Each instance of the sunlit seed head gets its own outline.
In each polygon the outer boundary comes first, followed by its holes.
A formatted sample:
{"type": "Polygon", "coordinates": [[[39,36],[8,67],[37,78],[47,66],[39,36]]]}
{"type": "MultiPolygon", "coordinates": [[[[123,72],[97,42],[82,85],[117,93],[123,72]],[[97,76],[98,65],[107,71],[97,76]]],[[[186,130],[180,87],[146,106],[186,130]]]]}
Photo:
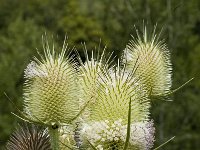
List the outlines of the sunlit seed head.
{"type": "Polygon", "coordinates": [[[54,50],[51,51],[48,46],[45,50],[45,56],[39,61],[37,58],[29,64],[25,70],[25,76],[26,80],[24,88],[24,110],[32,120],[39,121],[49,124],[58,123],[68,123],[78,112],[78,99],[76,95],[79,90],[77,89],[76,76],[77,76],[74,63],[72,61],[68,56],[65,56],[66,46],[65,46],[60,54],[55,54],[54,50]]]}
{"type": "Polygon", "coordinates": [[[101,73],[101,69],[102,65],[101,63],[96,61],[93,59],[89,60],[91,61],[86,61],[83,66],[80,67],[80,79],[79,77],[81,85],[84,98],[88,99],[86,100],[94,99],[96,94],[96,89],[97,91],[98,86],[97,82],[99,78],[99,76],[101,73]]]}
{"type": "Polygon", "coordinates": [[[137,39],[132,39],[126,47],[125,51],[124,52],[124,63],[127,63],[127,68],[130,70],[136,69],[135,74],[141,78],[142,83],[146,85],[150,95],[156,96],[157,95],[163,95],[170,91],[171,85],[171,73],[172,69],[170,60],[169,51],[163,41],[159,40],[159,38],[154,32],[150,39],[145,27],[143,32],[144,32],[142,37],[140,37],[139,34],[137,39]]]}
{"type": "Polygon", "coordinates": [[[100,77],[97,81],[98,85],[96,96],[95,103],[88,106],[90,109],[90,114],[83,124],[81,132],[84,138],[90,141],[90,143],[94,144],[97,149],[113,149],[123,149],[126,137],[127,129],[128,117],[129,103],[131,99],[131,124],[138,122],[147,121],[149,117],[149,108],[150,106],[148,97],[147,92],[140,83],[139,78],[135,78],[130,72],[127,72],[125,68],[121,68],[119,64],[117,67],[112,67],[108,70],[104,70],[100,77]]]}

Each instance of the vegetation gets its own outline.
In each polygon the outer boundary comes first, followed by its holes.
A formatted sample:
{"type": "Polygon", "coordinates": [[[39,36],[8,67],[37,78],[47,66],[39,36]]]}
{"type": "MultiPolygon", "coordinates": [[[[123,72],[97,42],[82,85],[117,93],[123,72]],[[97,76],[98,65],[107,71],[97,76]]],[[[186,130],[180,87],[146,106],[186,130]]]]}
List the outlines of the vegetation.
{"type": "Polygon", "coordinates": [[[151,118],[153,118],[156,130],[156,147],[176,135],[174,140],[169,144],[165,145],[165,149],[175,150],[179,149],[190,150],[194,150],[199,148],[200,135],[200,113],[199,108],[200,104],[199,97],[200,82],[199,78],[200,48],[200,4],[199,0],[192,0],[188,1],[184,0],[167,0],[163,1],[155,0],[100,0],[75,0],[61,1],[45,0],[42,1],[38,0],[0,0],[0,91],[0,145],[3,147],[17,124],[20,120],[10,113],[18,111],[9,100],[10,99],[18,108],[22,110],[22,98],[24,78],[24,69],[35,54],[37,57],[37,51],[43,53],[41,38],[45,33],[49,36],[53,35],[55,45],[61,45],[66,34],[68,38],[69,47],[73,48],[75,46],[83,57],[84,41],[89,52],[90,51],[98,48],[100,42],[101,50],[106,44],[108,51],[114,51],[115,58],[120,58],[124,49],[126,44],[131,37],[130,34],[135,35],[134,24],[138,27],[142,26],[144,20],[151,28],[156,22],[158,25],[158,30],[163,27],[163,31],[161,35],[165,38],[172,57],[172,66],[174,74],[172,75],[173,83],[173,90],[194,76],[196,79],[170,97],[171,102],[165,101],[153,101],[152,112],[151,118]]]}

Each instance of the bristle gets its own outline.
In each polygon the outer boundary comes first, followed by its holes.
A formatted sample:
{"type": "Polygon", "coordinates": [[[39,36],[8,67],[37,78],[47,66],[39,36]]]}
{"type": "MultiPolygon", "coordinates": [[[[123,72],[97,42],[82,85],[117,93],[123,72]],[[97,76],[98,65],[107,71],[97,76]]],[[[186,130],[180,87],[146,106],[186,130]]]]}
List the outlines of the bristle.
{"type": "MultiPolygon", "coordinates": [[[[81,65],[79,69],[79,80],[81,92],[80,98],[82,101],[81,100],[81,105],[82,107],[86,105],[85,104],[89,102],[90,104],[95,102],[95,101],[97,94],[97,90],[99,86],[98,83],[98,81],[103,72],[103,70],[107,70],[109,65],[109,61],[110,57],[108,60],[105,59],[104,52],[99,56],[92,52],[92,56],[90,60],[87,55],[86,58],[87,58],[85,62],[86,63],[81,63],[81,65]]],[[[84,114],[84,115],[89,113],[88,110],[88,108],[85,109],[87,109],[84,114]]]]}

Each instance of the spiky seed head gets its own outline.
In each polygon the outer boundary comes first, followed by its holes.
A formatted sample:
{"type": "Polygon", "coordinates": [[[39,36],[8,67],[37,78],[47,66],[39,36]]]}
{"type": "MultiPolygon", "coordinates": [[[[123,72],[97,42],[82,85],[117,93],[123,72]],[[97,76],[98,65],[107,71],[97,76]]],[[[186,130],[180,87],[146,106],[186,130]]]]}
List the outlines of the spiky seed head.
{"type": "MultiPolygon", "coordinates": [[[[89,102],[90,104],[94,104],[97,97],[97,93],[99,85],[98,86],[98,81],[103,72],[104,69],[105,71],[108,67],[108,63],[106,63],[104,54],[103,52],[100,58],[99,58],[95,56],[94,55],[92,51],[92,56],[90,60],[87,55],[86,58],[87,58],[85,62],[81,62],[81,66],[79,68],[79,83],[81,91],[80,98],[82,100],[81,102],[81,106],[83,107],[89,102]],[[102,62],[105,61],[104,63],[102,62]]],[[[82,116],[83,117],[84,117],[88,116],[90,112],[88,110],[90,109],[87,106],[82,116]]]]}
{"type": "Polygon", "coordinates": [[[130,71],[131,70],[135,69],[135,75],[140,77],[142,82],[147,88],[150,94],[150,95],[154,96],[159,95],[164,95],[169,92],[169,91],[171,87],[171,73],[172,69],[170,60],[169,51],[163,41],[159,40],[159,38],[155,33],[155,29],[153,34],[150,38],[147,34],[146,28],[145,27],[143,32],[144,32],[142,37],[140,37],[138,33],[138,39],[132,39],[126,47],[125,51],[124,52],[124,63],[127,63],[127,67],[130,71]]]}
{"type": "Polygon", "coordinates": [[[93,58],[89,61],[88,59],[80,68],[80,78],[82,92],[85,99],[85,101],[95,99],[98,85],[97,82],[101,73],[101,69],[102,65],[101,63],[96,61],[93,58]]]}
{"type": "Polygon", "coordinates": [[[148,120],[149,114],[149,109],[150,105],[147,97],[147,93],[141,84],[139,84],[139,79],[134,78],[132,73],[127,73],[125,68],[120,68],[120,64],[116,67],[111,67],[109,70],[105,69],[99,69],[103,71],[97,79],[97,86],[96,95],[94,103],[90,103],[88,107],[90,111],[90,114],[83,124],[83,128],[82,132],[84,137],[96,146],[97,149],[101,149],[105,147],[108,148],[117,148],[121,149],[125,142],[121,139],[126,139],[126,135],[122,135],[121,132],[122,131],[121,127],[127,127],[128,119],[129,102],[131,99],[131,123],[133,123],[148,120]],[[109,130],[107,134],[107,130],[109,130]]]}
{"type": "Polygon", "coordinates": [[[24,125],[19,125],[15,132],[11,134],[9,141],[7,142],[6,149],[9,150],[51,150],[50,138],[47,130],[37,126],[33,125],[23,124],[24,125]]]}
{"type": "Polygon", "coordinates": [[[28,116],[32,120],[42,122],[50,125],[62,123],[69,123],[77,114],[79,110],[79,104],[77,96],[76,96],[79,90],[77,89],[76,78],[77,74],[76,73],[75,65],[72,60],[69,56],[65,56],[66,46],[62,46],[64,47],[61,53],[57,55],[54,51],[49,49],[49,46],[45,50],[45,57],[42,56],[40,60],[36,58],[29,64],[25,70],[25,76],[26,80],[24,88],[24,111],[28,116]]]}
{"type": "MultiPolygon", "coordinates": [[[[84,124],[83,126],[83,130],[81,130],[81,135],[86,138],[99,150],[103,149],[107,150],[112,149],[123,149],[125,141],[126,141],[127,129],[127,125],[122,123],[122,119],[120,119],[113,122],[112,123],[107,120],[99,122],[95,122],[88,124],[84,124]]],[[[155,129],[153,126],[153,121],[148,121],[150,122],[140,122],[132,123],[131,126],[130,137],[128,149],[133,150],[149,150],[153,147],[155,129]]]]}
{"type": "Polygon", "coordinates": [[[98,85],[95,102],[89,105],[91,115],[89,116],[89,120],[92,121],[100,121],[104,120],[115,121],[119,119],[120,118],[122,119],[123,123],[127,123],[128,119],[127,114],[128,116],[129,101],[131,100],[132,103],[131,108],[132,109],[131,113],[131,118],[132,122],[142,121],[148,119],[150,105],[147,97],[147,93],[143,87],[142,84],[139,84],[139,80],[135,78],[135,80],[132,75],[126,72],[125,69],[121,69],[119,66],[115,68],[110,68],[110,70],[105,72],[104,72],[98,80],[98,85]]]}

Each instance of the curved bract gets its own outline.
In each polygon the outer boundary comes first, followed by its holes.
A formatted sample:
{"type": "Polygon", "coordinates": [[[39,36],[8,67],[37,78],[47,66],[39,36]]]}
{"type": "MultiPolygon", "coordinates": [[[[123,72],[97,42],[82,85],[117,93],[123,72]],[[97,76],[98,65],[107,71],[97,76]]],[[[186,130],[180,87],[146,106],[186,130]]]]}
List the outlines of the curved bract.
{"type": "Polygon", "coordinates": [[[24,111],[28,116],[32,120],[40,122],[51,125],[57,123],[57,124],[62,123],[68,123],[76,116],[79,111],[79,104],[77,96],[76,96],[78,91],[76,82],[77,76],[74,64],[72,60],[69,56],[65,56],[66,47],[63,48],[62,52],[58,55],[55,54],[54,50],[50,51],[48,47],[45,50],[45,57],[42,57],[41,62],[37,58],[29,64],[25,70],[25,76],[26,80],[24,88],[24,111]]]}
{"type": "Polygon", "coordinates": [[[148,91],[151,96],[164,95],[170,91],[171,85],[171,73],[172,71],[169,53],[169,51],[163,41],[160,41],[158,37],[153,32],[153,35],[149,38],[146,31],[146,27],[144,30],[143,36],[141,37],[140,38],[139,34],[137,39],[132,39],[127,46],[124,52],[124,63],[126,60],[128,69],[130,70],[134,69],[134,65],[136,69],[135,71],[135,75],[140,77],[141,81],[144,85],[146,85],[148,91]]]}

